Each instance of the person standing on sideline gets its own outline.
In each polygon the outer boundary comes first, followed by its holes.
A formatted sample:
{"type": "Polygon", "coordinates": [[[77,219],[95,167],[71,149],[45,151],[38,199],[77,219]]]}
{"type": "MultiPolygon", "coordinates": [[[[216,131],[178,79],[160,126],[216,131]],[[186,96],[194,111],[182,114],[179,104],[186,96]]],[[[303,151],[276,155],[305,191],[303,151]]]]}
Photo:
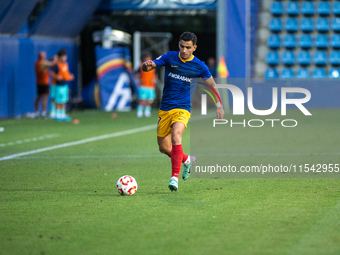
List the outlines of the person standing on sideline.
{"type": "Polygon", "coordinates": [[[46,60],[46,52],[41,50],[38,54],[38,59],[35,63],[34,69],[35,68],[36,81],[37,89],[37,97],[34,102],[35,112],[31,114],[31,117],[35,118],[40,116],[39,107],[39,102],[42,101],[42,111],[41,116],[45,118],[46,116],[47,118],[47,105],[49,94],[49,86],[50,82],[49,77],[48,68],[53,66],[56,62],[55,63],[55,58],[53,62],[48,60],[46,60]]]}
{"type": "Polygon", "coordinates": [[[142,68],[145,72],[153,70],[165,65],[164,89],[160,109],[158,114],[157,133],[157,140],[160,152],[168,155],[171,159],[171,163],[172,173],[168,187],[172,191],[178,191],[178,179],[181,168],[183,162],[184,168],[182,176],[183,180],[188,180],[190,173],[190,168],[197,158],[188,155],[183,152],[182,143],[182,137],[191,116],[191,97],[199,78],[203,78],[207,84],[214,89],[213,94],[217,102],[216,107],[216,114],[218,119],[223,119],[224,113],[223,107],[219,99],[219,93],[217,88],[215,88],[215,82],[206,64],[198,59],[193,54],[197,47],[197,38],[195,34],[190,32],[184,32],[179,39],[179,51],[171,51],[160,56],[154,60],[149,60],[143,63],[142,68]]]}
{"type": "Polygon", "coordinates": [[[56,83],[55,87],[56,93],[55,99],[56,105],[56,121],[71,121],[70,117],[66,115],[66,105],[68,101],[69,95],[69,91],[68,82],[74,80],[74,75],[69,72],[69,67],[67,61],[67,53],[65,49],[61,49],[57,54],[58,58],[57,64],[52,68],[50,72],[51,76],[55,79],[56,83]]]}
{"type": "MultiPolygon", "coordinates": [[[[144,72],[142,69],[142,65],[141,63],[139,70],[139,74],[140,74],[139,78],[140,84],[138,92],[139,102],[137,109],[137,117],[140,117],[139,118],[143,116],[143,110],[146,117],[151,117],[151,105],[155,98],[155,91],[156,83],[157,79],[156,70],[152,70],[148,72],[144,72]]],[[[151,53],[147,53],[142,57],[142,62],[149,61],[147,60],[152,60],[152,56],[151,53]]]]}
{"type": "Polygon", "coordinates": [[[209,57],[211,58],[208,58],[207,65],[209,69],[210,73],[211,73],[213,78],[217,78],[217,73],[216,62],[214,58],[213,57],[209,57]]]}

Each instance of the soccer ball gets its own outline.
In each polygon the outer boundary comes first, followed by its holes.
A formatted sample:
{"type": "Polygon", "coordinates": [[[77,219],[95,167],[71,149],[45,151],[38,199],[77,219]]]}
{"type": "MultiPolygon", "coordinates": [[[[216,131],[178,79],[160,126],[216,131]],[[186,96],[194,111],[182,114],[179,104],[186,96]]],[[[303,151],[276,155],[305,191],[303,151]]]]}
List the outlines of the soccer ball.
{"type": "Polygon", "coordinates": [[[117,190],[120,195],[133,195],[137,190],[137,183],[135,179],[131,176],[125,175],[118,179],[117,184],[117,190]]]}

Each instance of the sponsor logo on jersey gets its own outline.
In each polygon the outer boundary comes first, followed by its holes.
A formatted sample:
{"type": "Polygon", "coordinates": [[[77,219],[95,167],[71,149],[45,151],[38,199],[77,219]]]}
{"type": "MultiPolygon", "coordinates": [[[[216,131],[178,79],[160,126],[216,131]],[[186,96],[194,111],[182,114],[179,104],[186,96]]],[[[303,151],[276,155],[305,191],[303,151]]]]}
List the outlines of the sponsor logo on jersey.
{"type": "Polygon", "coordinates": [[[183,81],[188,82],[190,83],[192,79],[187,77],[172,73],[173,72],[169,72],[168,76],[172,77],[170,78],[178,79],[183,81]]]}

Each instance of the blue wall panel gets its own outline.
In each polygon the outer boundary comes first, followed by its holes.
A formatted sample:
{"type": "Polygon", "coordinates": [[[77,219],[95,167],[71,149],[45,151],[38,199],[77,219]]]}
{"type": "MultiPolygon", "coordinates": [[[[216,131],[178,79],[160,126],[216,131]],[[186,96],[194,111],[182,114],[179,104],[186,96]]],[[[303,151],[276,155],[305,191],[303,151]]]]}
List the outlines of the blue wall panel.
{"type": "Polygon", "coordinates": [[[231,78],[246,78],[246,0],[227,0],[226,9],[226,20],[227,18],[226,35],[227,39],[226,44],[226,62],[229,72],[231,78]]]}
{"type": "Polygon", "coordinates": [[[24,38],[20,39],[14,38],[0,38],[0,118],[12,117],[30,112],[34,110],[33,103],[34,99],[36,96],[36,85],[34,69],[34,62],[36,61],[38,52],[42,50],[46,51],[48,57],[52,57],[59,49],[64,48],[68,51],[68,59],[70,70],[75,76],[75,80],[69,85],[73,95],[77,94],[77,70],[78,48],[75,41],[42,39],[30,39],[24,38]]]}

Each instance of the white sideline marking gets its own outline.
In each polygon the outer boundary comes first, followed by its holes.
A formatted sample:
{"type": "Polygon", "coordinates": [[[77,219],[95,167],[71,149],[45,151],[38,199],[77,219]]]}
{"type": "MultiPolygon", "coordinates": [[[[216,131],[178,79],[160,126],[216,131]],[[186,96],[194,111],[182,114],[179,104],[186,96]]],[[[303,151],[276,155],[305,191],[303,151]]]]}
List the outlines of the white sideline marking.
{"type": "Polygon", "coordinates": [[[30,142],[35,141],[41,140],[48,139],[52,138],[57,137],[60,135],[58,134],[48,134],[50,135],[39,136],[41,137],[36,137],[29,139],[20,140],[13,142],[8,142],[7,144],[5,143],[0,144],[0,147],[10,146],[16,144],[21,144],[30,142]]]}
{"type": "MultiPolygon", "coordinates": [[[[11,155],[0,158],[0,161],[12,159],[23,156],[30,155],[38,153],[52,150],[71,146],[101,140],[114,137],[118,137],[124,135],[136,133],[148,130],[150,130],[157,127],[156,125],[151,125],[140,128],[138,128],[120,132],[104,135],[90,138],[77,141],[48,147],[30,151],[11,155]]],[[[211,117],[214,115],[212,114],[208,114],[210,115],[203,116],[199,116],[191,118],[190,121],[195,121],[211,117]]],[[[26,139],[21,142],[30,142],[34,139],[39,140],[37,139],[41,139],[40,136],[39,138],[27,139],[26,139]]],[[[47,138],[51,138],[55,135],[46,135],[47,138]]],[[[6,144],[0,144],[0,148],[6,146],[6,144]]],[[[14,146],[14,143],[10,144],[14,146]]]]}
{"type": "Polygon", "coordinates": [[[156,155],[90,155],[86,156],[84,155],[64,156],[34,156],[20,157],[20,159],[92,159],[111,158],[147,158],[160,157],[164,157],[164,155],[162,154],[158,154],[156,155]]]}
{"type": "Polygon", "coordinates": [[[157,126],[153,124],[153,125],[146,126],[129,130],[113,133],[94,137],[80,140],[78,141],[61,144],[30,151],[20,153],[7,156],[0,158],[0,161],[2,161],[11,159],[23,156],[30,155],[42,152],[58,149],[86,143],[92,142],[105,139],[122,136],[125,135],[132,134],[140,132],[149,130],[157,128],[155,127],[157,126]]]}

